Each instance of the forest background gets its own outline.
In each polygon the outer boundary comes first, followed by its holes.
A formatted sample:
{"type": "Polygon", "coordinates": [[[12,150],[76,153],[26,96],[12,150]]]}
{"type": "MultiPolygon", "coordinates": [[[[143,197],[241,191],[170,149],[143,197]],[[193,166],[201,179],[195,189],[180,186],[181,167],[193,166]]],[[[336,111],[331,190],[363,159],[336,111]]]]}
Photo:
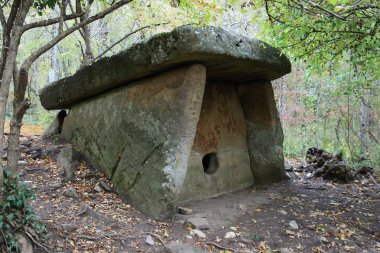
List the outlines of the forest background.
{"type": "MultiPolygon", "coordinates": [[[[249,37],[256,37],[283,50],[292,62],[292,73],[274,82],[278,108],[285,135],[284,150],[286,157],[303,157],[308,147],[319,146],[331,152],[342,151],[345,158],[351,162],[380,168],[380,82],[379,57],[380,53],[379,4],[370,0],[361,1],[341,0],[317,1],[244,1],[234,0],[195,1],[154,0],[150,1],[133,1],[104,18],[94,22],[87,27],[89,41],[85,41],[83,35],[78,31],[69,36],[43,55],[32,65],[27,95],[33,106],[25,113],[24,124],[47,126],[57,113],[44,110],[39,103],[38,90],[56,80],[74,74],[83,64],[90,54],[91,61],[96,61],[98,56],[109,56],[129,47],[134,43],[147,40],[155,34],[167,31],[184,24],[221,26],[225,29],[249,37]],[[91,46],[89,53],[88,42],[91,46]]],[[[22,62],[29,53],[45,44],[58,34],[59,23],[26,32],[22,39],[17,62],[22,62]]],[[[59,7],[45,9],[30,16],[28,22],[58,16],[59,7]]],[[[91,12],[96,13],[106,8],[106,3],[94,0],[91,12]]],[[[12,99],[8,100],[7,119],[12,115],[12,99]]]]}

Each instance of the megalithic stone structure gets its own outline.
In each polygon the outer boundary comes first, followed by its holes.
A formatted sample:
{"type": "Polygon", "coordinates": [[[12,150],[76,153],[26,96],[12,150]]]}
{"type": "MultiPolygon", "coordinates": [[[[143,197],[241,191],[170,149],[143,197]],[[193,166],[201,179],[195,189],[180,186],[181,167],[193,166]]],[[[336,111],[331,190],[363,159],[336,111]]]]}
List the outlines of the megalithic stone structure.
{"type": "Polygon", "coordinates": [[[40,91],[41,104],[47,109],[69,109],[62,128],[62,135],[103,170],[107,178],[111,180],[120,195],[127,196],[145,213],[156,218],[167,216],[174,212],[178,203],[210,197],[244,188],[256,183],[274,182],[284,178],[284,166],[282,145],[283,136],[270,81],[289,73],[291,68],[289,60],[277,50],[261,41],[232,34],[220,28],[184,26],[167,33],[152,37],[148,42],[137,44],[114,56],[102,59],[70,76],[49,85],[40,91]]]}

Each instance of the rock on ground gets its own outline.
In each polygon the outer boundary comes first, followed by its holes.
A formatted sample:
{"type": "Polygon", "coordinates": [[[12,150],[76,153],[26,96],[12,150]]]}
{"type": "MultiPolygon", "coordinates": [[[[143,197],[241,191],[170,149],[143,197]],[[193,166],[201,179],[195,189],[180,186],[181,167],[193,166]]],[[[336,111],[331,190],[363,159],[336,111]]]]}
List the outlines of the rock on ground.
{"type": "Polygon", "coordinates": [[[155,244],[154,240],[151,235],[147,235],[145,242],[149,245],[154,246],[152,245],[156,245],[155,244]]]}
{"type": "Polygon", "coordinates": [[[189,208],[185,207],[178,207],[177,210],[179,214],[185,215],[189,215],[193,213],[193,210],[189,208]]]}
{"type": "Polygon", "coordinates": [[[177,242],[172,242],[168,244],[167,244],[161,252],[162,253],[208,253],[208,251],[192,246],[177,242]]]}
{"type": "Polygon", "coordinates": [[[20,251],[18,252],[23,253],[33,253],[33,246],[30,240],[23,235],[19,233],[16,233],[15,236],[15,240],[19,243],[20,251]]]}
{"type": "Polygon", "coordinates": [[[206,234],[203,232],[197,229],[194,229],[190,231],[190,235],[193,236],[195,236],[199,238],[206,238],[206,234]]]}
{"type": "Polygon", "coordinates": [[[206,230],[210,227],[207,219],[203,218],[190,218],[186,220],[186,225],[196,229],[202,230],[206,230]]]}
{"type": "Polygon", "coordinates": [[[66,190],[63,195],[69,198],[78,199],[79,197],[77,192],[74,188],[70,188],[66,190]]]}
{"type": "Polygon", "coordinates": [[[77,225],[73,224],[62,224],[61,226],[65,232],[71,232],[75,231],[78,227],[77,225]]]}
{"type": "Polygon", "coordinates": [[[61,164],[62,168],[62,172],[65,180],[67,181],[73,179],[75,175],[75,171],[79,168],[80,162],[80,156],[79,154],[72,145],[68,144],[63,148],[62,148],[60,153],[58,157],[58,162],[61,164]]]}

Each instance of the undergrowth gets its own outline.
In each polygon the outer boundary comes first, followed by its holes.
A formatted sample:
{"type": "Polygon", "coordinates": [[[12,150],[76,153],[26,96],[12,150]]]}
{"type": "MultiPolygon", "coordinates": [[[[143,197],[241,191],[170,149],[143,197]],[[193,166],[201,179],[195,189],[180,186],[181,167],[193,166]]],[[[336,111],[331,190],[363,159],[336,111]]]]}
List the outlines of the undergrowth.
{"type": "Polygon", "coordinates": [[[35,197],[34,192],[29,189],[26,185],[19,182],[19,177],[13,174],[9,169],[4,169],[4,177],[3,181],[4,185],[0,190],[3,193],[2,200],[0,204],[0,251],[5,252],[20,252],[20,246],[15,237],[17,233],[25,235],[28,237],[33,237],[34,240],[38,240],[45,237],[46,232],[46,228],[38,219],[33,212],[31,207],[28,202],[35,197]]]}

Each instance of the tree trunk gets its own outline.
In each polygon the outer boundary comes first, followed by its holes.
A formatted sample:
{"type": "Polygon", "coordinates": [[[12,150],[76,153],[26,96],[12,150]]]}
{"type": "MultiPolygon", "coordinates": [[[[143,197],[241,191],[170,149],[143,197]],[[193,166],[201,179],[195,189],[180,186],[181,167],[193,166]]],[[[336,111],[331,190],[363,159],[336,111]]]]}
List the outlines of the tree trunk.
{"type": "Polygon", "coordinates": [[[8,53],[1,81],[0,94],[0,150],[3,150],[4,124],[5,124],[6,109],[9,93],[9,89],[11,81],[13,76],[13,72],[16,60],[21,33],[19,28],[14,28],[14,31],[12,35],[8,53]]]}
{"type": "Polygon", "coordinates": [[[103,19],[102,22],[99,22],[100,28],[99,27],[100,31],[98,37],[98,54],[102,54],[107,48],[107,42],[108,28],[106,19],[103,19]]]}
{"type": "MultiPolygon", "coordinates": [[[[102,12],[99,13],[91,17],[86,17],[86,20],[67,29],[68,30],[63,31],[49,42],[32,53],[22,64],[14,79],[14,97],[13,106],[14,110],[11,122],[11,134],[8,140],[8,160],[7,164],[13,171],[17,172],[17,167],[20,131],[23,117],[26,111],[30,106],[28,99],[24,97],[28,86],[28,74],[32,63],[48,50],[55,46],[60,41],[75,31],[94,21],[104,17],[110,13],[133,0],[121,0],[102,12]]],[[[14,29],[15,32],[18,36],[14,48],[10,47],[9,53],[13,52],[13,60],[11,63],[7,61],[6,67],[9,65],[11,71],[4,71],[3,79],[6,73],[10,75],[6,83],[9,90],[9,85],[11,81],[15,64],[16,57],[21,35],[23,30],[21,29],[25,19],[25,17],[33,2],[33,0],[24,0],[26,5],[21,8],[20,6],[20,20],[16,19],[14,29]]],[[[4,121],[5,119],[5,113],[4,115],[4,121]]]]}
{"type": "Polygon", "coordinates": [[[370,91],[362,97],[360,103],[361,101],[360,108],[360,132],[361,152],[360,159],[364,161],[367,157],[368,137],[369,116],[370,107],[369,103],[369,99],[366,99],[364,96],[371,94],[371,91],[370,91]]]}
{"type": "MultiPolygon", "coordinates": [[[[6,109],[9,92],[10,83],[11,83],[14,72],[15,65],[21,38],[23,32],[22,29],[26,16],[29,10],[33,3],[33,0],[25,0],[23,1],[17,1],[21,3],[19,3],[17,11],[14,15],[14,22],[7,24],[10,27],[6,28],[11,30],[10,35],[9,46],[6,57],[2,56],[3,58],[2,66],[4,66],[3,71],[1,76],[0,99],[0,150],[3,151],[3,145],[4,129],[6,109]]],[[[10,152],[9,147],[8,148],[8,157],[10,152]]],[[[12,9],[11,13],[16,10],[12,9]]],[[[17,161],[16,164],[17,167],[17,161]]]]}
{"type": "Polygon", "coordinates": [[[15,98],[13,105],[14,110],[10,124],[10,132],[8,142],[8,151],[7,166],[11,169],[13,173],[17,174],[17,169],[19,154],[20,134],[22,123],[23,117],[26,111],[30,106],[28,100],[19,101],[15,98]]]}
{"type": "MultiPolygon", "coordinates": [[[[56,69],[57,70],[59,66],[58,57],[57,59],[58,53],[58,47],[56,44],[51,50],[51,66],[49,71],[48,82],[51,83],[59,79],[59,77],[56,73],[56,69]]],[[[57,36],[58,36],[58,29],[57,25],[53,25],[52,30],[53,38],[57,36]]],[[[60,72],[58,71],[57,71],[58,73],[60,72]]]]}
{"type": "MultiPolygon", "coordinates": [[[[85,44],[85,53],[84,51],[82,66],[87,66],[91,64],[93,59],[94,59],[94,56],[91,44],[90,35],[91,37],[91,32],[90,25],[87,25],[82,28],[82,32],[81,34],[84,40],[85,44]]],[[[87,2],[87,6],[85,14],[83,18],[81,18],[81,22],[82,21],[86,20],[90,16],[91,8],[93,1],[94,0],[88,0],[87,2]]]]}

